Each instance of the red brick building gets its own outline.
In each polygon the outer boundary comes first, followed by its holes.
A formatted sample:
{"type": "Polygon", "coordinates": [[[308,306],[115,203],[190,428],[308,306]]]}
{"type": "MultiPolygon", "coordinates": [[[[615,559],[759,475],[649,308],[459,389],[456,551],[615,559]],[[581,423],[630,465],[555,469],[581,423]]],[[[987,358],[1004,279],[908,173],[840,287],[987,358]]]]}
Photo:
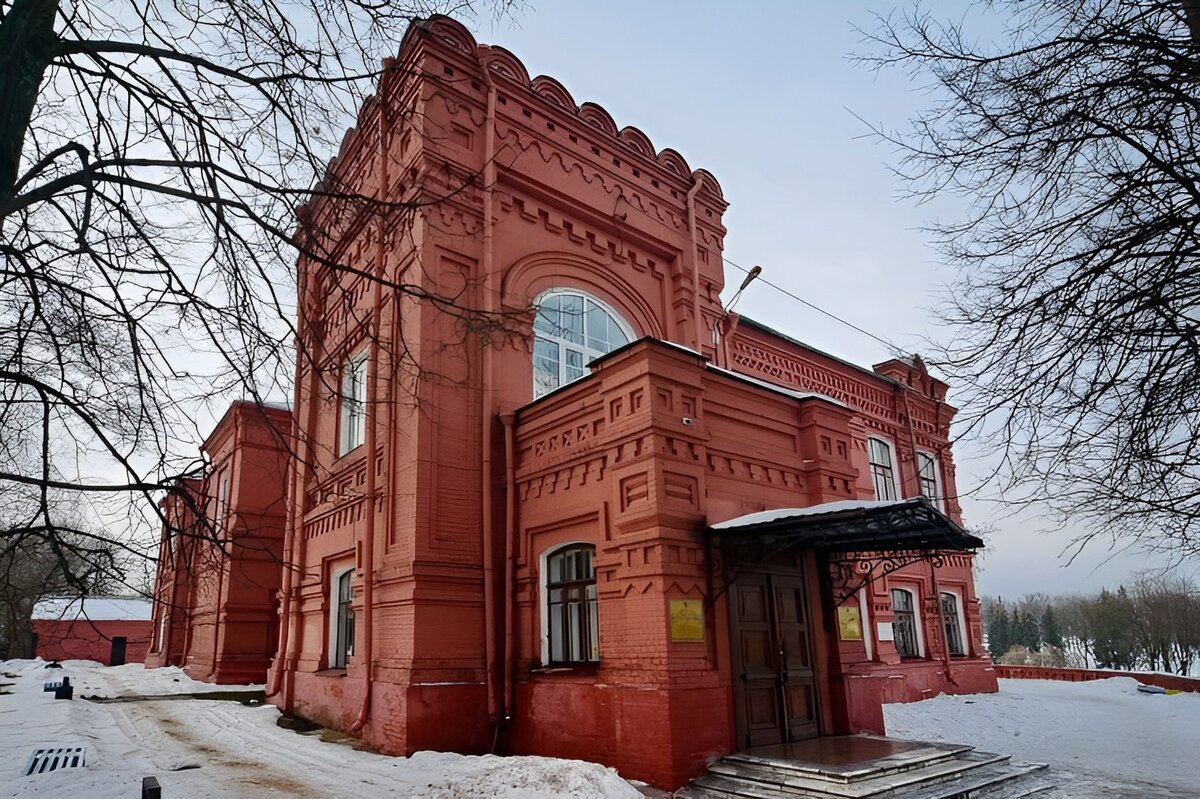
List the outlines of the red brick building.
{"type": "Polygon", "coordinates": [[[520,61],[502,48],[480,45],[455,21],[437,18],[413,26],[330,169],[329,182],[421,206],[389,217],[323,200],[301,210],[302,236],[384,280],[370,281],[302,259],[296,416],[299,435],[285,558],[281,642],[267,691],[278,705],[397,753],[426,749],[535,753],[597,760],[660,786],[675,787],[704,768],[707,758],[751,745],[856,731],[883,732],[881,702],[915,700],[938,693],[996,690],[995,676],[982,648],[970,550],[981,543],[960,528],[944,386],[915,361],[890,360],[870,370],[847,363],[721,308],[725,198],[716,179],[589,102],[580,104],[552,77],[529,77],[520,61]],[[454,302],[393,291],[400,283],[454,302]]]}
{"type": "Polygon", "coordinates": [[[163,500],[162,509],[167,522],[161,539],[154,598],[154,634],[146,666],[180,665],[193,678],[219,683],[263,682],[278,640],[277,593],[281,584],[283,539],[286,520],[286,477],[290,460],[291,416],[289,410],[236,401],[224,415],[202,446],[210,465],[203,479],[182,481],[177,492],[163,500]]]}
{"type": "Polygon", "coordinates": [[[35,655],[48,661],[89,660],[112,666],[144,662],[151,639],[150,602],[138,597],[88,597],[81,600],[77,598],[52,598],[41,601],[34,607],[32,623],[35,637],[35,655]]]}

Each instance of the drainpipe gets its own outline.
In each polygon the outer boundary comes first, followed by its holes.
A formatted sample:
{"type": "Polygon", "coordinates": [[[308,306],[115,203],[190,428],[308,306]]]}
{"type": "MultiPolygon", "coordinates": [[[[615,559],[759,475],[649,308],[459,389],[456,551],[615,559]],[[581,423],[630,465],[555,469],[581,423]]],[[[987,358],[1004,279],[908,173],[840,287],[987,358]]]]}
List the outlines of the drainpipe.
{"type": "MultiPolygon", "coordinates": [[[[382,287],[385,252],[385,220],[380,218],[377,223],[376,270],[380,271],[374,283],[370,348],[368,357],[366,469],[363,550],[363,629],[364,697],[358,716],[350,729],[350,733],[358,733],[364,728],[370,716],[373,682],[373,601],[376,512],[378,437],[379,376],[381,367],[379,339],[381,330],[380,318],[382,299],[382,287]]],[[[386,199],[385,192],[390,185],[386,147],[390,132],[390,121],[387,111],[387,99],[383,89],[384,79],[381,79],[379,97],[379,139],[380,181],[377,190],[381,202],[386,199]]]]}
{"type": "MultiPolygon", "coordinates": [[[[294,572],[298,569],[303,570],[305,549],[302,532],[302,520],[307,511],[304,478],[304,467],[310,454],[308,441],[316,422],[317,357],[314,342],[309,373],[309,411],[306,425],[302,427],[299,416],[302,398],[301,381],[297,379],[293,392],[291,420],[291,439],[287,444],[289,450],[294,447],[288,462],[288,490],[285,495],[288,512],[286,523],[280,617],[280,635],[276,656],[278,663],[266,699],[277,695],[281,690],[285,673],[291,672],[289,650],[291,628],[294,622],[292,616],[293,594],[298,593],[301,580],[294,572]]],[[[298,270],[298,306],[307,301],[307,270],[298,270]]],[[[302,349],[305,345],[304,313],[301,309],[298,313],[297,345],[302,349]]],[[[289,687],[283,702],[285,712],[292,711],[292,691],[290,687],[293,680],[289,680],[289,687]]],[[[305,216],[301,216],[301,224],[306,229],[305,216]]],[[[297,374],[301,362],[298,353],[297,374]]]]}
{"type": "MultiPolygon", "coordinates": [[[[292,621],[292,595],[297,581],[293,570],[303,567],[302,557],[303,545],[297,538],[305,508],[302,465],[308,456],[307,447],[308,432],[300,429],[299,414],[301,403],[301,381],[297,379],[293,392],[291,423],[291,442],[286,442],[289,449],[295,448],[288,460],[286,506],[288,511],[283,558],[283,584],[281,593],[280,628],[276,656],[277,664],[266,698],[276,696],[281,689],[284,672],[288,671],[290,632],[292,621]]],[[[306,271],[300,270],[297,296],[300,304],[306,301],[306,271]]],[[[297,346],[304,347],[304,332],[301,328],[297,333],[297,346]]],[[[291,712],[290,692],[286,698],[284,712],[291,712]]],[[[316,372],[315,363],[310,368],[310,378],[316,372]]],[[[310,394],[310,405],[316,405],[314,395],[310,394]]],[[[304,317],[301,311],[299,325],[304,317]]]]}
{"type": "Polygon", "coordinates": [[[700,307],[699,252],[698,236],[696,214],[696,197],[702,185],[699,175],[694,172],[692,176],[693,183],[687,194],[687,209],[691,252],[693,307],[694,319],[694,346],[697,352],[702,352],[702,338],[703,326],[700,307]]]}
{"type": "MultiPolygon", "coordinates": [[[[494,598],[494,575],[493,530],[494,502],[492,479],[493,369],[492,347],[490,340],[483,349],[483,360],[481,394],[481,445],[482,453],[481,498],[482,512],[481,527],[484,591],[485,667],[488,719],[495,725],[499,717],[495,680],[496,642],[494,598]]],[[[490,316],[495,310],[498,293],[494,268],[494,233],[493,214],[496,173],[494,161],[497,91],[486,57],[481,59],[483,79],[488,91],[485,130],[484,175],[482,204],[483,238],[484,310],[490,316]]]]}
{"type": "MultiPolygon", "coordinates": [[[[946,678],[948,682],[957,687],[958,683],[953,677],[950,654],[948,647],[948,636],[945,629],[946,623],[941,604],[941,594],[935,565],[930,561],[929,566],[933,590],[935,595],[938,622],[938,627],[942,641],[943,660],[946,678]]],[[[965,606],[958,612],[965,613],[965,606]]]]}
{"type": "Polygon", "coordinates": [[[514,624],[516,583],[515,575],[516,503],[515,456],[515,415],[511,413],[501,414],[501,420],[504,426],[506,474],[505,558],[505,576],[504,673],[505,679],[502,708],[504,721],[511,720],[515,712],[514,703],[515,691],[514,624]]]}
{"type": "MultiPolygon", "coordinates": [[[[937,623],[936,628],[941,641],[944,667],[947,681],[956,686],[957,682],[953,678],[944,618],[941,606],[941,593],[934,564],[930,561],[929,566],[937,616],[937,623]]],[[[908,394],[911,389],[901,384],[898,388],[903,399],[904,409],[912,454],[913,475],[916,485],[918,495],[920,492],[920,477],[915,434],[908,394]]]]}
{"type": "MultiPolygon", "coordinates": [[[[908,388],[900,383],[897,388],[903,400],[905,418],[911,451],[912,477],[915,483],[916,492],[912,496],[920,495],[920,481],[917,457],[917,446],[908,397],[908,388]]],[[[902,488],[904,483],[902,478],[901,482],[902,488]]]]}

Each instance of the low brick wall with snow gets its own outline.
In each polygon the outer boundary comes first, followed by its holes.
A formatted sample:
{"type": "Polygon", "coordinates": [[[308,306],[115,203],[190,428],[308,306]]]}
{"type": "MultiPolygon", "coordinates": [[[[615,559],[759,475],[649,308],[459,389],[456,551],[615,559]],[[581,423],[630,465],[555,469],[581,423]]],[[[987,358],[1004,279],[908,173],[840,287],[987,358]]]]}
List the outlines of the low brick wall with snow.
{"type": "Polygon", "coordinates": [[[1078,682],[1105,679],[1115,677],[1131,677],[1143,684],[1156,686],[1169,690],[1177,690],[1195,693],[1200,693],[1200,679],[1163,674],[1112,670],[1058,668],[1052,667],[1002,665],[998,664],[994,667],[999,678],[1016,679],[1039,679],[1078,682]]]}

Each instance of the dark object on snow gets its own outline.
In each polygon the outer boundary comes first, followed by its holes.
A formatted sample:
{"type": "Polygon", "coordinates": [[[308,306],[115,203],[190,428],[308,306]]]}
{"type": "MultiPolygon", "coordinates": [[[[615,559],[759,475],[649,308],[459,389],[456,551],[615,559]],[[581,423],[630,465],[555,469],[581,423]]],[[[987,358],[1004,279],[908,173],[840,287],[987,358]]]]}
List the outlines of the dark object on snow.
{"type": "Polygon", "coordinates": [[[1150,694],[1165,694],[1167,693],[1166,689],[1158,686],[1141,684],[1136,688],[1140,692],[1150,694]]]}
{"type": "Polygon", "coordinates": [[[287,714],[283,714],[275,721],[278,727],[302,733],[311,732],[320,728],[320,726],[298,716],[287,714]]]}
{"type": "Polygon", "coordinates": [[[70,682],[69,677],[64,676],[61,682],[48,682],[44,683],[43,692],[56,692],[62,688],[70,686],[70,682]]]}
{"type": "Polygon", "coordinates": [[[161,799],[161,787],[156,777],[148,776],[143,778],[142,784],[141,799],[161,799]]]}
{"type": "Polygon", "coordinates": [[[47,664],[44,668],[51,669],[60,669],[63,667],[59,662],[55,661],[47,664]]]}
{"type": "Polygon", "coordinates": [[[73,686],[70,686],[69,679],[64,677],[63,684],[54,691],[54,698],[57,700],[62,699],[73,700],[73,686]]]}

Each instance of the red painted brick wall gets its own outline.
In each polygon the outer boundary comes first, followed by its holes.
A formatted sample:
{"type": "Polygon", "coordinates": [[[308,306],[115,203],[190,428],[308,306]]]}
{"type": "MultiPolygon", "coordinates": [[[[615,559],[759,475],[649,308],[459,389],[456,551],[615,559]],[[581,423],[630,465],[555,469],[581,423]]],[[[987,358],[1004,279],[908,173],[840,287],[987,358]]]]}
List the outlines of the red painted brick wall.
{"type": "Polygon", "coordinates": [[[1097,680],[1115,677],[1130,677],[1145,685],[1156,686],[1171,690],[1200,693],[1200,679],[1171,675],[1113,670],[1056,668],[1047,667],[995,665],[997,677],[1012,679],[1039,679],[1076,682],[1097,680]]]}
{"type": "Polygon", "coordinates": [[[111,666],[112,638],[124,636],[127,640],[125,658],[126,663],[140,663],[144,661],[150,643],[151,633],[151,622],[144,620],[100,620],[92,621],[81,619],[77,620],[33,620],[33,630],[37,637],[36,656],[49,661],[58,661],[72,659],[91,660],[111,666]]]}
{"type": "Polygon", "coordinates": [[[286,410],[239,401],[231,406],[202,446],[212,464],[204,479],[184,486],[191,496],[169,496],[163,505],[168,522],[161,542],[155,590],[154,639],[148,661],[148,666],[182,665],[191,677],[221,684],[263,682],[278,642],[277,592],[281,584],[292,415],[286,410]],[[225,508],[218,501],[222,479],[228,479],[228,495],[225,508]]]}
{"type": "MultiPolygon", "coordinates": [[[[290,499],[295,528],[287,544],[297,568],[288,584],[287,646],[272,667],[273,701],[322,723],[346,730],[358,716],[373,672],[363,740],[391,753],[433,746],[472,752],[490,750],[497,727],[507,751],[583,757],[615,765],[626,775],[672,788],[704,768],[705,760],[735,747],[725,598],[707,608],[705,642],[672,642],[669,635],[669,600],[714,596],[703,535],[704,525],[758,510],[874,496],[865,461],[867,435],[886,436],[895,446],[904,496],[916,494],[915,448],[938,454],[944,494],[955,496],[945,385],[900,360],[863,370],[726,315],[720,306],[725,200],[715,179],[589,103],[578,104],[554,79],[529,79],[521,62],[502,49],[479,46],[459,24],[441,19],[411,29],[397,62],[357,120],[331,170],[366,193],[413,185],[454,198],[380,221],[324,201],[302,210],[302,236],[351,258],[360,269],[519,319],[541,291],[560,287],[587,292],[617,310],[638,337],[666,339],[696,350],[716,365],[836,400],[798,399],[706,368],[701,356],[644,342],[602,362],[592,376],[533,404],[528,313],[517,336],[492,335],[445,305],[404,296],[302,259],[298,423],[304,464],[290,499]],[[597,545],[601,664],[550,672],[541,663],[540,556],[569,540],[597,545]],[[365,351],[371,356],[367,444],[343,455],[339,447],[337,386],[346,360],[365,351]],[[348,566],[354,569],[355,650],[345,669],[329,669],[330,579],[348,566]],[[514,671],[504,673],[505,529],[514,524],[514,671]],[[500,414],[516,412],[516,455],[507,465],[500,414]],[[490,717],[488,673],[499,704],[511,680],[514,702],[490,717]],[[486,607],[491,606],[496,646],[488,662],[486,607]],[[485,596],[487,556],[495,563],[493,591],[485,596]],[[374,595],[372,629],[366,627],[367,581],[374,595]],[[364,661],[368,634],[375,654],[364,661]]],[[[830,597],[814,596],[824,731],[882,730],[881,702],[917,699],[941,690],[995,690],[995,679],[982,649],[969,555],[941,566],[938,580],[962,589],[971,650],[946,669],[940,651],[934,583],[924,564],[896,574],[919,590],[928,650],[921,662],[900,662],[893,646],[834,641],[830,597]]],[[[890,599],[882,582],[866,599],[869,624],[891,624],[890,599]]],[[[816,559],[807,558],[811,586],[818,586],[816,559]]]]}

